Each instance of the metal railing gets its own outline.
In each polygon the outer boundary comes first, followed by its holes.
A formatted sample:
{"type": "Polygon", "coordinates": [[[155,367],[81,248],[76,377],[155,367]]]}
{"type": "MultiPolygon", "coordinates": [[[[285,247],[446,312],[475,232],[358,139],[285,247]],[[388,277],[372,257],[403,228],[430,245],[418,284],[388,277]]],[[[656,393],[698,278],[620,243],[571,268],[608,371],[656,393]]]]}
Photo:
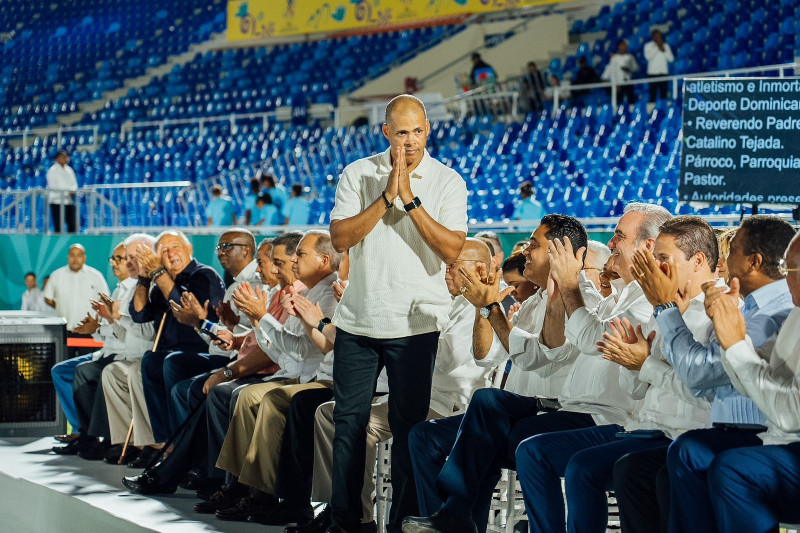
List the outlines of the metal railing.
{"type": "MultiPolygon", "coordinates": [[[[223,115],[175,119],[170,118],[161,120],[131,122],[127,121],[120,126],[120,140],[124,142],[127,133],[135,129],[156,127],[160,138],[164,137],[165,129],[169,127],[192,124],[198,125],[201,135],[205,134],[204,129],[206,124],[218,122],[228,122],[232,133],[236,132],[238,122],[260,119],[263,128],[266,129],[270,120],[281,122],[288,122],[292,120],[293,106],[281,106],[272,111],[247,113],[234,113],[223,115]]],[[[308,116],[313,119],[329,120],[334,116],[335,108],[330,104],[312,104],[307,109],[308,116]]]]}
{"type": "MultiPolygon", "coordinates": [[[[52,216],[49,199],[53,193],[67,193],[71,195],[74,208],[74,228],[81,228],[83,215],[86,215],[86,229],[115,227],[119,226],[119,208],[110,200],[93,188],[86,188],[75,191],[36,188],[27,190],[10,190],[0,191],[0,233],[51,233],[50,226],[52,216]]],[[[59,218],[61,228],[66,228],[67,205],[60,205],[55,215],[59,218]]]]}
{"type": "Polygon", "coordinates": [[[772,72],[777,72],[779,78],[784,78],[788,69],[792,75],[797,64],[793,62],[763,66],[692,73],[637,79],[619,83],[607,82],[553,87],[553,108],[558,109],[563,94],[577,90],[610,89],[611,95],[611,106],[616,111],[618,103],[618,88],[624,86],[632,86],[662,82],[668,82],[672,84],[671,99],[680,98],[679,85],[685,78],[706,77],[729,77],[739,75],[772,72]]]}
{"type": "Polygon", "coordinates": [[[57,139],[57,147],[62,147],[64,133],[82,131],[91,131],[92,143],[85,143],[78,146],[92,146],[96,148],[99,144],[99,125],[69,126],[64,126],[60,125],[40,128],[28,128],[17,130],[0,131],[0,137],[15,138],[21,138],[23,150],[28,150],[29,138],[46,138],[55,136],[57,139]]]}

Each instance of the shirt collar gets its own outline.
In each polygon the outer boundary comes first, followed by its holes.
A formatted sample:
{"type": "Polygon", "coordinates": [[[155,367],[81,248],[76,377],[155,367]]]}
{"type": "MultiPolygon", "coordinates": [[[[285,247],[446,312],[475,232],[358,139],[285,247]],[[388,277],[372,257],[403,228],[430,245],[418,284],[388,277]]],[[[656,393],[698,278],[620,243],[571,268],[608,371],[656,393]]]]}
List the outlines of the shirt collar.
{"type": "Polygon", "coordinates": [[[313,301],[317,294],[321,293],[324,289],[328,288],[330,289],[334,281],[338,280],[338,276],[337,272],[333,272],[321,280],[309,290],[306,296],[308,299],[313,301]]]}
{"type": "Polygon", "coordinates": [[[138,282],[138,278],[129,277],[119,283],[124,287],[124,288],[129,289],[136,285],[138,282]]]}
{"type": "Polygon", "coordinates": [[[244,267],[237,276],[234,277],[234,282],[239,283],[246,281],[250,281],[256,274],[257,263],[256,260],[253,260],[244,267]]]}
{"type": "Polygon", "coordinates": [[[750,305],[755,304],[756,308],[759,309],[764,307],[777,298],[789,291],[787,282],[784,278],[780,280],[770,283],[750,293],[745,299],[745,303],[750,305]]]}
{"type": "MultiPolygon", "coordinates": [[[[410,177],[413,178],[421,179],[428,175],[432,161],[432,158],[426,148],[424,149],[423,158],[414,170],[410,173],[410,177]]],[[[389,148],[380,155],[378,162],[378,168],[379,172],[390,173],[392,170],[391,153],[391,148],[389,148]]]]}

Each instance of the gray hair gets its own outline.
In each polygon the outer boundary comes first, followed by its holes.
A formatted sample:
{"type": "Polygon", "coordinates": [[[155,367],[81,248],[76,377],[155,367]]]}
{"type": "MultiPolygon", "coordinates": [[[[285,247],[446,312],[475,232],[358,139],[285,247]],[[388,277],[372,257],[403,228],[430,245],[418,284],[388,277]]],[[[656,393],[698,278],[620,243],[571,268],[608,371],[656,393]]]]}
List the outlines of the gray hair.
{"type": "Polygon", "coordinates": [[[301,238],[303,237],[303,233],[298,231],[289,231],[278,236],[272,241],[273,248],[280,246],[285,246],[286,250],[286,255],[290,256],[294,254],[301,238]]]}
{"type": "Polygon", "coordinates": [[[271,238],[267,237],[269,238],[265,238],[259,242],[257,247],[257,251],[261,250],[262,247],[269,246],[273,246],[274,240],[274,238],[271,238]]]}
{"type": "Polygon", "coordinates": [[[422,110],[426,121],[428,120],[427,113],[424,103],[418,97],[408,94],[401,94],[391,99],[387,105],[385,111],[385,123],[389,124],[389,118],[397,105],[404,103],[416,103],[422,110]]]}
{"type": "Polygon", "coordinates": [[[126,247],[135,242],[144,242],[150,245],[151,249],[155,244],[157,239],[146,233],[134,233],[123,240],[122,244],[126,247]]]}
{"type": "Polygon", "coordinates": [[[638,244],[643,241],[656,238],[660,232],[660,227],[673,217],[665,207],[657,205],[639,202],[634,202],[626,205],[623,211],[623,215],[630,212],[642,214],[643,218],[637,233],[634,244],[638,244]]]}
{"type": "Polygon", "coordinates": [[[330,264],[333,271],[338,271],[338,269],[342,259],[342,253],[336,251],[332,243],[331,237],[329,232],[325,230],[309,230],[304,233],[303,238],[310,236],[316,236],[317,238],[314,248],[319,255],[327,255],[329,258],[330,264]]]}
{"type": "Polygon", "coordinates": [[[593,240],[589,240],[587,244],[586,267],[598,268],[601,271],[611,255],[611,250],[603,243],[593,240]]]}
{"type": "Polygon", "coordinates": [[[191,246],[191,243],[186,235],[182,231],[176,230],[165,230],[158,235],[155,242],[156,246],[164,236],[175,236],[180,238],[187,246],[191,246]]]}

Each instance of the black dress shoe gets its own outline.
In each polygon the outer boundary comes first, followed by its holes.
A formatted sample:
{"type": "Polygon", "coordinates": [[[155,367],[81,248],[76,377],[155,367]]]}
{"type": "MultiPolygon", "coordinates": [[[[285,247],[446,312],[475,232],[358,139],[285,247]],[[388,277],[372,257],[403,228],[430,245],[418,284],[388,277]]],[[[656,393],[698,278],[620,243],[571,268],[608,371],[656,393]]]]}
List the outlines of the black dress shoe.
{"type": "Polygon", "coordinates": [[[213,514],[218,510],[234,506],[240,498],[237,496],[222,490],[215,491],[206,501],[200,502],[194,505],[194,511],[198,513],[207,514],[213,514]]]}
{"type": "Polygon", "coordinates": [[[103,458],[103,461],[108,464],[118,464],[119,459],[121,455],[122,449],[122,445],[112,445],[106,452],[103,458]]]}
{"type": "Polygon", "coordinates": [[[103,459],[111,446],[106,442],[95,439],[78,451],[78,456],[82,458],[82,459],[94,461],[103,459]]]}
{"type": "Polygon", "coordinates": [[[77,455],[80,450],[85,446],[91,442],[91,439],[80,437],[63,446],[57,446],[50,448],[53,452],[59,455],[77,455]]]}
{"type": "Polygon", "coordinates": [[[367,523],[362,523],[359,527],[359,533],[377,533],[377,523],[374,521],[367,523]]]}
{"type": "Polygon", "coordinates": [[[115,465],[122,464],[126,464],[134,460],[141,452],[141,450],[130,445],[125,452],[125,456],[122,458],[122,445],[115,445],[109,450],[104,458],[104,462],[115,465]],[[121,459],[124,463],[119,463],[121,459]]]}
{"type": "Polygon", "coordinates": [[[289,526],[284,529],[284,533],[324,533],[331,525],[331,515],[330,506],[325,506],[325,508],[314,518],[305,524],[296,526],[289,526]]]}
{"type": "Polygon", "coordinates": [[[307,523],[314,518],[313,508],[308,503],[301,506],[292,505],[283,500],[267,512],[252,514],[248,517],[249,521],[267,525],[294,525],[307,523]]]}
{"type": "Polygon", "coordinates": [[[477,528],[473,520],[454,514],[438,512],[428,517],[407,517],[403,519],[402,526],[403,533],[477,533],[477,528]]]}
{"type": "Polygon", "coordinates": [[[250,497],[243,497],[238,500],[236,504],[230,507],[218,510],[215,514],[217,519],[229,521],[240,521],[244,522],[248,521],[249,517],[253,515],[261,515],[267,513],[276,504],[262,503],[257,501],[250,497]]]}
{"type": "Polygon", "coordinates": [[[68,444],[78,439],[80,434],[76,433],[71,433],[73,434],[68,434],[56,435],[55,434],[53,438],[59,442],[64,444],[68,444]]]}
{"type": "Polygon", "coordinates": [[[127,463],[127,467],[138,469],[146,469],[154,462],[156,458],[161,452],[161,450],[148,446],[141,450],[141,452],[134,458],[127,463]]]}
{"type": "Polygon", "coordinates": [[[161,484],[151,473],[145,472],[136,476],[125,476],[122,481],[126,488],[133,493],[143,495],[172,494],[177,490],[177,486],[173,485],[167,485],[161,484]]]}

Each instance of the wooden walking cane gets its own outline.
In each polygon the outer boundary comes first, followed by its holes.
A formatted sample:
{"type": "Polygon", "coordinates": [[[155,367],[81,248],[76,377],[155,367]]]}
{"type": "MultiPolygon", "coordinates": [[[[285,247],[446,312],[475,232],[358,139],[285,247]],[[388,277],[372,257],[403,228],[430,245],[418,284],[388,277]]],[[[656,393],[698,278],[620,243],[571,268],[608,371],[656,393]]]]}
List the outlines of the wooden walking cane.
{"type": "MultiPolygon", "coordinates": [[[[122,451],[119,459],[118,460],[118,464],[123,464],[132,436],[134,424],[133,418],[129,426],[126,438],[124,442],[122,451]]],[[[167,314],[166,311],[162,316],[162,318],[154,342],[153,346],[152,351],[156,351],[158,345],[162,334],[167,314]]]]}

